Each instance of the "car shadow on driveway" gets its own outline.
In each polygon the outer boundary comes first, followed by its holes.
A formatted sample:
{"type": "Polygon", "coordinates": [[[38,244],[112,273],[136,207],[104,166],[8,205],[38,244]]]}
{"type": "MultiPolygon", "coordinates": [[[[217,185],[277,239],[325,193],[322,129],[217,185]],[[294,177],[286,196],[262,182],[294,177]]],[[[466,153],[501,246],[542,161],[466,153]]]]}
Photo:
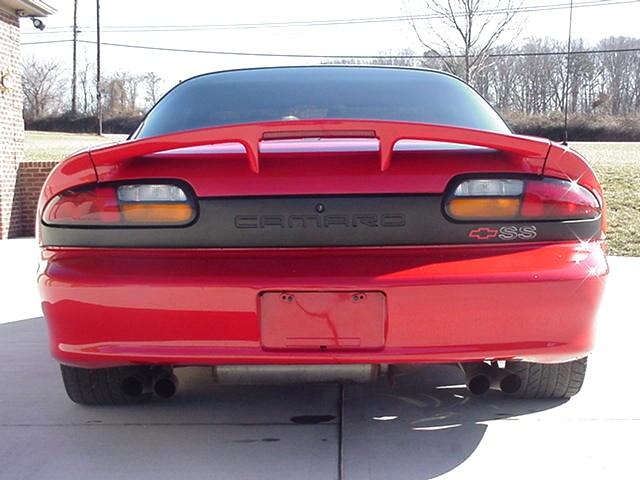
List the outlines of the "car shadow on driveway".
{"type": "Polygon", "coordinates": [[[460,369],[450,365],[429,366],[399,374],[391,386],[384,378],[374,384],[362,385],[224,386],[214,385],[209,368],[177,369],[180,385],[177,396],[169,401],[155,399],[146,404],[117,407],[82,407],[67,400],[56,363],[49,357],[45,324],[42,317],[0,325],[0,379],[5,387],[0,394],[0,453],[6,478],[68,478],[68,474],[95,479],[129,477],[163,479],[219,478],[276,479],[294,475],[296,479],[335,478],[352,479],[422,479],[435,477],[463,466],[482,443],[492,421],[513,421],[516,417],[556,407],[562,401],[516,401],[494,391],[482,397],[472,397],[464,387],[460,369]]]}
{"type": "Polygon", "coordinates": [[[349,386],[345,391],[344,412],[345,478],[390,479],[423,479],[437,477],[462,465],[480,445],[492,422],[516,420],[521,416],[549,409],[562,404],[567,400],[521,400],[507,397],[500,392],[491,391],[482,396],[474,396],[465,387],[463,374],[456,365],[433,365],[418,368],[396,378],[394,386],[381,382],[370,385],[349,386]]]}

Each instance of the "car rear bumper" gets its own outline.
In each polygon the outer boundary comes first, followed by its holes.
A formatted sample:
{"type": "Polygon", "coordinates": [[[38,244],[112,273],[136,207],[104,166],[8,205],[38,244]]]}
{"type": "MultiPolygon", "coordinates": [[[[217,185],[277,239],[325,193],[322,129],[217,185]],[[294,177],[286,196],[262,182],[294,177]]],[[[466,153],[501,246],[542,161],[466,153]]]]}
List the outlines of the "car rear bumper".
{"type": "Polygon", "coordinates": [[[248,364],[441,363],[495,359],[520,359],[550,363],[570,360],[587,354],[593,345],[594,322],[608,269],[601,243],[568,242],[547,244],[426,247],[231,250],[209,249],[121,249],[43,248],[38,281],[53,354],[61,363],[90,368],[142,363],[183,365],[248,364]],[[264,292],[380,292],[385,298],[382,345],[364,349],[350,344],[342,348],[267,348],[261,330],[260,298],[264,292]]]}

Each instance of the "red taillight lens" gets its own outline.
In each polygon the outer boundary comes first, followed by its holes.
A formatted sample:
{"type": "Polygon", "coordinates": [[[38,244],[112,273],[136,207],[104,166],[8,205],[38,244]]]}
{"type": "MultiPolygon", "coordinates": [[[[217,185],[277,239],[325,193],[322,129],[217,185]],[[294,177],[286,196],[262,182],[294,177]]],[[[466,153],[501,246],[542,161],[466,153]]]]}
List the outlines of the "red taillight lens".
{"type": "Polygon", "coordinates": [[[521,218],[566,219],[585,219],[597,217],[600,213],[600,207],[598,201],[590,191],[574,182],[547,180],[549,181],[535,181],[527,182],[520,212],[521,218]]]}
{"type": "Polygon", "coordinates": [[[78,224],[76,225],[115,224],[120,223],[121,215],[115,189],[111,187],[99,187],[88,190],[69,190],[52,199],[44,210],[43,218],[45,223],[55,225],[78,224]]]}
{"type": "Polygon", "coordinates": [[[188,224],[195,216],[194,201],[189,198],[184,189],[174,185],[156,184],[136,184],[138,185],[100,186],[66,191],[53,198],[45,208],[43,214],[43,222],[50,225],[67,226],[174,226],[188,224]]]}
{"type": "Polygon", "coordinates": [[[467,221],[551,220],[571,220],[597,218],[600,214],[601,208],[595,196],[587,189],[574,182],[555,179],[485,179],[467,179],[458,184],[445,203],[445,210],[450,217],[456,220],[467,221]]]}

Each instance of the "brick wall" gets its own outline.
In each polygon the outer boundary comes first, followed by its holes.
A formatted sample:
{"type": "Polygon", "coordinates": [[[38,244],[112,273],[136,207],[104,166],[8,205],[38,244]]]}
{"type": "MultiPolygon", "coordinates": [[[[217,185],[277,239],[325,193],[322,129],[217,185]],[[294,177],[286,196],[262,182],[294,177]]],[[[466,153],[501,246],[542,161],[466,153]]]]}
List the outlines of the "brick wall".
{"type": "Polygon", "coordinates": [[[52,168],[59,162],[56,161],[26,161],[19,164],[16,178],[14,195],[11,209],[10,224],[8,235],[10,237],[33,236],[35,232],[36,213],[37,203],[40,191],[44,182],[52,168]]]}
{"type": "Polygon", "coordinates": [[[20,37],[19,22],[17,17],[0,10],[0,239],[8,237],[14,195],[13,193],[18,167],[23,158],[24,129],[22,115],[20,37]]]}

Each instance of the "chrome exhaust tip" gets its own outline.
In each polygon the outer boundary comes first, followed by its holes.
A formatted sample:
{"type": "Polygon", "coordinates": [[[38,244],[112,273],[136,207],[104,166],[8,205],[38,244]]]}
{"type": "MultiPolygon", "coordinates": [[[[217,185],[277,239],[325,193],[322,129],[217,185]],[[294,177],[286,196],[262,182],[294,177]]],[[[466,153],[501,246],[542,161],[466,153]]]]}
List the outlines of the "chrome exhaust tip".
{"type": "Polygon", "coordinates": [[[470,392],[475,395],[482,395],[488,392],[491,387],[491,367],[484,363],[462,363],[460,366],[465,375],[465,383],[470,392]]]}
{"type": "Polygon", "coordinates": [[[522,380],[520,376],[506,369],[501,369],[496,367],[492,369],[491,386],[492,389],[499,390],[506,394],[514,394],[518,392],[522,385],[522,380]]]}
{"type": "Polygon", "coordinates": [[[154,376],[153,381],[153,392],[160,398],[168,399],[174,396],[177,391],[179,382],[177,378],[170,369],[163,369],[154,376]]]}

